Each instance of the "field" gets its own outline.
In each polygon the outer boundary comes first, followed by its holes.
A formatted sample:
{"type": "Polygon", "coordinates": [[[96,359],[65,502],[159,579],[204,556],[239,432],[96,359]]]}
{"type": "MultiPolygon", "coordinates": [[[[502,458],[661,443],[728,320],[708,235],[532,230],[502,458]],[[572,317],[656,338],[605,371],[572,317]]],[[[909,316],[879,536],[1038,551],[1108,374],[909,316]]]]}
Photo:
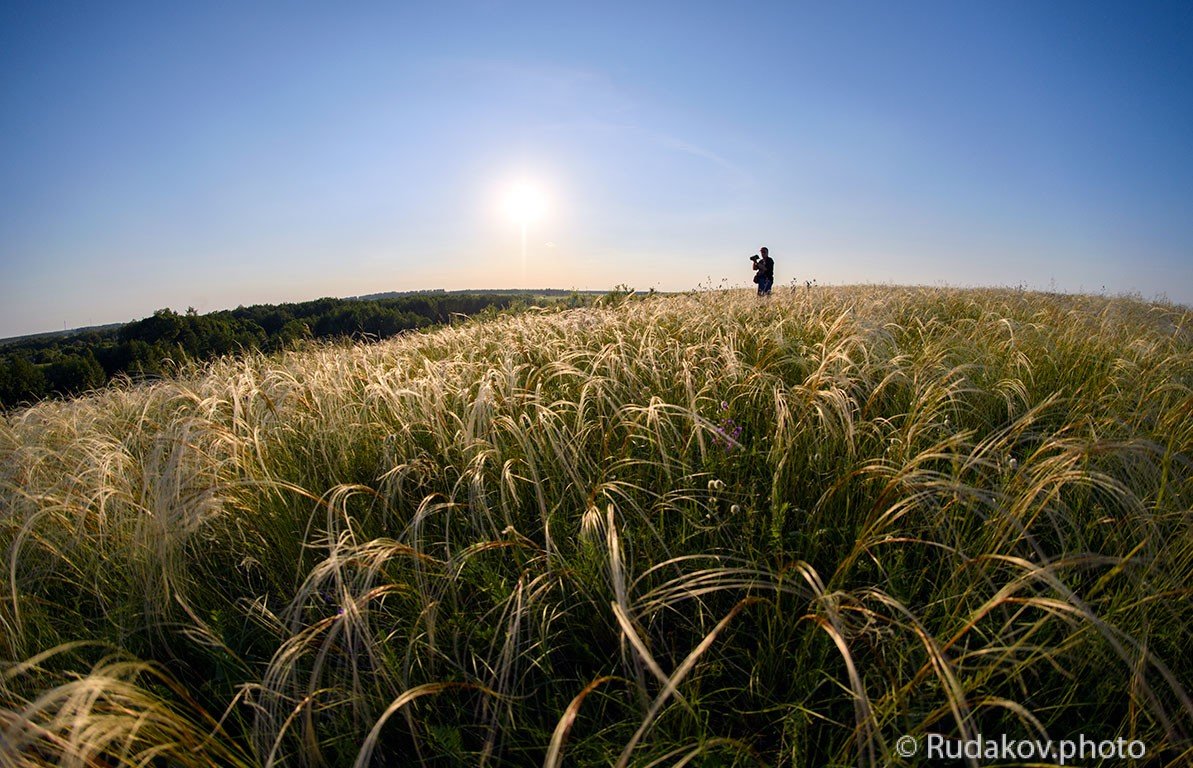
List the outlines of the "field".
{"type": "Polygon", "coordinates": [[[607,301],[598,307],[521,312],[365,345],[327,345],[221,361],[160,384],[116,388],[7,415],[0,424],[0,766],[668,765],[880,766],[928,764],[895,751],[901,737],[1133,740],[1147,746],[1144,760],[1088,759],[1069,764],[1193,764],[1193,310],[1131,299],[988,290],[799,287],[764,301],[737,291],[607,301]]]}

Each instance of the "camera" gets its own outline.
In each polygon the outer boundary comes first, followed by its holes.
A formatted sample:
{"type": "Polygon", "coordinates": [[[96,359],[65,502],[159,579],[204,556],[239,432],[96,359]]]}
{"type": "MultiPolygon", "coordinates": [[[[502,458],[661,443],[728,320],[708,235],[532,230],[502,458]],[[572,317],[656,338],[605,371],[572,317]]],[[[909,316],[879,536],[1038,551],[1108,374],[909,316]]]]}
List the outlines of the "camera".
{"type": "Polygon", "coordinates": [[[757,254],[755,254],[749,257],[751,261],[756,261],[761,257],[757,254]]]}

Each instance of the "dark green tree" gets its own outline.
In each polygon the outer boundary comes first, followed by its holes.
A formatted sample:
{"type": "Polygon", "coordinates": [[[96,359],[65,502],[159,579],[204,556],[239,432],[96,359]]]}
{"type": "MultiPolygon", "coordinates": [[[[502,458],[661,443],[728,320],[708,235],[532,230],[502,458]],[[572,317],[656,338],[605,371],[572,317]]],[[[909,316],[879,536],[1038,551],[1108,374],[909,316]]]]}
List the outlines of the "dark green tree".
{"type": "Polygon", "coordinates": [[[102,386],[106,380],[105,372],[89,349],[85,355],[71,354],[65,355],[59,360],[49,365],[46,370],[46,377],[50,391],[65,396],[72,395],[102,386]]]}
{"type": "Polygon", "coordinates": [[[48,395],[47,379],[41,368],[33,364],[22,356],[10,355],[0,359],[0,407],[12,407],[24,402],[38,400],[48,395]]]}

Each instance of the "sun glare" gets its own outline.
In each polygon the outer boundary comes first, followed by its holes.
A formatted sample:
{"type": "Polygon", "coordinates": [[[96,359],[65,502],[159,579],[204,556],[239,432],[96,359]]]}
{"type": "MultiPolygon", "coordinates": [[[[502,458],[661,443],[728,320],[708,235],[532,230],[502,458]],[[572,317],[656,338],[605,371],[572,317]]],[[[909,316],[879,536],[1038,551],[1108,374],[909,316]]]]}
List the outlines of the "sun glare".
{"type": "Polygon", "coordinates": [[[519,182],[509,187],[506,191],[504,199],[504,209],[509,218],[516,223],[524,225],[537,221],[543,217],[548,207],[546,195],[541,188],[528,182],[519,182]]]}

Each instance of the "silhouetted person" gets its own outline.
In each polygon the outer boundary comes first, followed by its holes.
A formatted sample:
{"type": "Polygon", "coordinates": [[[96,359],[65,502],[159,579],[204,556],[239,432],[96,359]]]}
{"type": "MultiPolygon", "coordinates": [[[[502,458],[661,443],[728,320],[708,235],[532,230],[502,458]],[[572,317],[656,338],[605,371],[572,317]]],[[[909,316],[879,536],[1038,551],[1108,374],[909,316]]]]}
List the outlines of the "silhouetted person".
{"type": "Polygon", "coordinates": [[[758,296],[769,296],[773,287],[774,273],[774,261],[769,255],[768,247],[761,247],[760,252],[761,256],[752,257],[753,268],[755,272],[754,281],[758,287],[758,296]]]}

